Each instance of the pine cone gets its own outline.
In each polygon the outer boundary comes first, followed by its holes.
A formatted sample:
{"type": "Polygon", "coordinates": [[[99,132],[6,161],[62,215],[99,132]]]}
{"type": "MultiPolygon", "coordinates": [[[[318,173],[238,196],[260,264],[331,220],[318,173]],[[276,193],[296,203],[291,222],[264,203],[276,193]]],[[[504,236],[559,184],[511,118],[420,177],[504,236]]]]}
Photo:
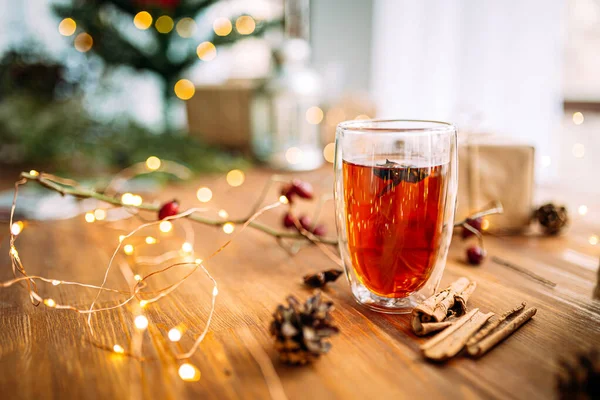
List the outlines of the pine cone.
{"type": "Polygon", "coordinates": [[[274,319],[270,327],[270,333],[275,339],[275,348],[279,353],[282,361],[291,364],[306,364],[315,360],[322,354],[327,353],[332,344],[323,340],[339,332],[338,328],[332,324],[332,318],[329,313],[333,308],[333,302],[322,302],[320,291],[313,296],[308,298],[305,304],[301,304],[296,297],[292,296],[287,297],[288,307],[279,305],[273,315],[274,319]]]}
{"type": "Polygon", "coordinates": [[[597,349],[593,349],[585,353],[581,353],[574,362],[568,362],[564,360],[560,362],[562,369],[557,378],[558,399],[581,400],[600,399],[600,354],[597,349]]]}
{"type": "Polygon", "coordinates": [[[542,206],[535,211],[534,217],[544,228],[546,234],[555,235],[559,233],[568,223],[568,217],[566,208],[562,206],[558,207],[551,203],[549,203],[542,206]]]}

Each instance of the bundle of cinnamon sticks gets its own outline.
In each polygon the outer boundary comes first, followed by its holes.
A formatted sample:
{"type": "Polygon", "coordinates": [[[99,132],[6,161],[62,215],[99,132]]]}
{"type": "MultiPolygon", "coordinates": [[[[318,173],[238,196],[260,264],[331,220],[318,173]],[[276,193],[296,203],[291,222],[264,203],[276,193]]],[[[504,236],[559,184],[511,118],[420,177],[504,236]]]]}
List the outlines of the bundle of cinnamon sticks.
{"type": "Polygon", "coordinates": [[[536,308],[526,308],[525,302],[498,316],[494,312],[484,313],[477,308],[467,311],[467,302],[476,287],[476,283],[463,277],[455,281],[450,286],[427,299],[413,310],[411,325],[415,334],[420,336],[441,330],[441,332],[425,343],[420,348],[427,359],[435,361],[444,361],[457,355],[465,348],[468,355],[472,357],[478,357],[482,356],[528,321],[537,312],[536,308]]]}

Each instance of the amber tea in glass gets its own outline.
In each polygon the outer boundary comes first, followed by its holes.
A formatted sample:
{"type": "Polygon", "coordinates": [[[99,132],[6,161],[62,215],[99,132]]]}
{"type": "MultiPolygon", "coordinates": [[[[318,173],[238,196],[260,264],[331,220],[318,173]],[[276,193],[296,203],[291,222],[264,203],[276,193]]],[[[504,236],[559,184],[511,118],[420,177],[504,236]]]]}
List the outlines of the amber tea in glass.
{"type": "Polygon", "coordinates": [[[426,121],[352,121],[338,126],[336,150],[336,210],[341,253],[353,292],[358,301],[375,309],[388,312],[408,312],[417,301],[433,293],[441,277],[450,237],[456,192],[456,179],[455,130],[451,125],[426,121]]]}

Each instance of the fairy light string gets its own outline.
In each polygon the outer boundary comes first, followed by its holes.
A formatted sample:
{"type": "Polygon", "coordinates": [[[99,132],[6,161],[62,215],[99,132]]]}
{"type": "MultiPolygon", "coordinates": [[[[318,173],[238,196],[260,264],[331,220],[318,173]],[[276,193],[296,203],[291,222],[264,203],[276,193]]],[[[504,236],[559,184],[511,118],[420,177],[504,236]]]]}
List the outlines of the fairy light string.
{"type": "MultiPolygon", "coordinates": [[[[193,208],[166,218],[143,223],[124,235],[119,235],[119,240],[107,265],[100,285],[51,278],[28,274],[19,256],[15,242],[22,229],[12,229],[20,186],[32,181],[63,195],[70,195],[80,198],[91,198],[125,210],[132,215],[138,215],[139,211],[158,211],[159,205],[143,203],[140,196],[129,193],[125,196],[116,196],[116,187],[139,174],[174,167],[167,161],[150,159],[145,163],[140,163],[123,171],[110,181],[107,187],[112,189],[103,193],[84,187],[75,181],[36,171],[23,172],[20,179],[16,182],[10,216],[10,255],[14,279],[0,283],[1,289],[25,282],[31,300],[34,305],[44,304],[48,308],[70,310],[87,316],[86,321],[92,336],[91,343],[105,350],[143,360],[135,343],[131,343],[132,349],[128,350],[118,343],[111,347],[93,341],[94,331],[91,321],[93,314],[121,308],[136,299],[139,303],[138,311],[174,292],[191,276],[200,269],[212,283],[211,304],[204,328],[196,338],[188,351],[174,354],[175,360],[191,359],[208,333],[215,312],[216,298],[219,292],[217,283],[204,264],[222,251],[248,227],[262,231],[275,237],[279,241],[283,239],[299,239],[308,244],[314,243],[322,247],[326,244],[335,244],[336,240],[316,236],[300,227],[297,232],[280,231],[256,222],[257,218],[266,212],[282,206],[290,206],[285,196],[276,202],[260,207],[273,183],[286,181],[281,177],[275,175],[266,184],[252,210],[252,214],[244,219],[230,220],[225,210],[220,209],[217,214],[220,219],[212,219],[198,214],[216,210],[209,208],[193,208]],[[137,257],[133,255],[135,247],[130,241],[146,228],[159,227],[161,232],[170,232],[176,220],[182,220],[186,240],[179,251],[170,251],[154,257],[137,257]],[[216,227],[231,227],[231,237],[204,259],[194,258],[194,231],[186,224],[187,220],[193,221],[216,227]],[[88,308],[79,308],[69,304],[57,303],[53,298],[45,298],[39,294],[36,281],[54,285],[71,285],[98,291],[88,308]],[[128,257],[132,257],[136,265],[159,265],[175,258],[191,257],[193,261],[175,262],[161,269],[143,276],[131,270],[128,263],[120,264],[124,276],[133,282],[132,290],[128,291],[106,287],[106,282],[117,257],[122,252],[128,257]],[[191,266],[191,270],[174,283],[152,291],[146,291],[148,280],[171,269],[191,266]],[[97,303],[102,292],[126,297],[111,306],[98,307],[97,303]],[[106,193],[115,193],[112,197],[106,193]]],[[[137,332],[132,341],[145,331],[149,321],[141,311],[133,314],[137,332]]],[[[97,208],[90,213],[95,220],[110,224],[113,220],[107,218],[109,211],[114,209],[97,208]]],[[[159,242],[154,236],[142,235],[140,244],[151,245],[159,242]]],[[[179,341],[184,333],[175,327],[168,332],[179,341]],[[177,335],[170,331],[177,330],[177,335]]],[[[320,201],[317,213],[322,206],[320,201]]]]}

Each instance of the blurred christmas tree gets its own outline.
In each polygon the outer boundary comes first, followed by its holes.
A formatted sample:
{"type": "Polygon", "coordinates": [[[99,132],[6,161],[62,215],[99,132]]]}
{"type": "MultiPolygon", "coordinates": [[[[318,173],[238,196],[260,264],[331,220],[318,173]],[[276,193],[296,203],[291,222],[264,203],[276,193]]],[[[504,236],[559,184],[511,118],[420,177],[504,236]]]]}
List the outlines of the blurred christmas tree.
{"type": "Polygon", "coordinates": [[[60,29],[66,37],[76,33],[74,46],[80,51],[89,51],[101,57],[108,66],[128,66],[137,70],[147,70],[155,73],[162,79],[166,131],[173,128],[170,109],[176,96],[186,101],[193,94],[193,85],[188,81],[183,79],[183,72],[199,60],[208,61],[216,57],[216,46],[230,44],[242,38],[263,33],[269,27],[279,25],[281,21],[256,21],[249,15],[240,15],[232,19],[219,18],[214,24],[211,36],[206,38],[200,44],[194,36],[196,28],[196,18],[220,0],[74,0],[68,5],[61,4],[54,5],[54,12],[63,19],[60,29]],[[136,29],[145,32],[140,36],[136,29]]]}

